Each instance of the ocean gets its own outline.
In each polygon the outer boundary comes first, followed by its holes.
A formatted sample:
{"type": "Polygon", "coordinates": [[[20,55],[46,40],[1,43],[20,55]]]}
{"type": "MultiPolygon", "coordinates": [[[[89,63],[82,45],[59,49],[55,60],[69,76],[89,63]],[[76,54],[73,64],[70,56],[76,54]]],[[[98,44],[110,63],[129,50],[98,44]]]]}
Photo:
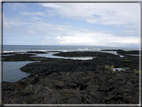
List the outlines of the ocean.
{"type": "Polygon", "coordinates": [[[46,45],[3,45],[3,53],[10,52],[18,52],[33,51],[66,51],[64,52],[69,51],[99,51],[105,49],[116,49],[131,50],[139,50],[139,48],[135,48],[121,47],[110,47],[94,46],[63,46],[57,45],[59,46],[50,45],[44,46],[46,45]]]}
{"type": "MultiPolygon", "coordinates": [[[[117,47],[110,47],[94,46],[59,46],[61,45],[57,46],[53,46],[55,45],[50,46],[40,45],[3,45],[2,52],[2,53],[17,52],[23,53],[27,51],[58,51],[68,52],[73,51],[97,51],[106,52],[114,54],[117,54],[116,51],[100,51],[106,49],[111,49],[113,50],[118,49],[122,49],[127,51],[130,50],[140,50],[137,48],[117,47]]],[[[33,61],[3,61],[2,64],[2,81],[12,82],[17,81],[23,78],[28,76],[29,74],[26,73],[21,71],[20,68],[24,66],[28,63],[32,63],[33,61]]],[[[72,59],[76,59],[85,60],[93,58],[91,57],[66,57],[54,56],[52,55],[58,52],[49,52],[46,54],[38,54],[35,56],[40,56],[52,58],[59,58],[72,59]]]]}

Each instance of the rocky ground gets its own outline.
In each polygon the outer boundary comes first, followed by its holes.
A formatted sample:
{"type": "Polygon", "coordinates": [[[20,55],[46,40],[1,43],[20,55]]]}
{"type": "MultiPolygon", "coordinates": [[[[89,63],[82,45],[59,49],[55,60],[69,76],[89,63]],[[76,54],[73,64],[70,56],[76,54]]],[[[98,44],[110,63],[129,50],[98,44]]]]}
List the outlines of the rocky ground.
{"type": "MultiPolygon", "coordinates": [[[[27,77],[15,82],[2,82],[2,103],[5,104],[139,104],[139,74],[140,76],[139,67],[139,56],[131,56],[119,57],[119,55],[115,55],[107,53],[97,52],[62,52],[57,55],[64,56],[95,56],[94,60],[81,60],[61,59],[41,58],[40,62],[30,63],[20,69],[24,72],[30,73],[31,74],[27,77]],[[112,71],[113,67],[130,67],[125,71],[112,71]]],[[[126,53],[122,54],[125,55],[126,53]]],[[[136,54],[136,52],[133,53],[136,54]]]]}

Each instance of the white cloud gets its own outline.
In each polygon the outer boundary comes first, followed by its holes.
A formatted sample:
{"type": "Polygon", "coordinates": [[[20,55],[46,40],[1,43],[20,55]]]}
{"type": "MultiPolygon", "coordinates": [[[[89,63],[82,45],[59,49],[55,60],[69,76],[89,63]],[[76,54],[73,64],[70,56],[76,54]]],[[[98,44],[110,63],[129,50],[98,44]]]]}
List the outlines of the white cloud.
{"type": "Polygon", "coordinates": [[[43,19],[35,16],[33,17],[31,17],[32,22],[33,21],[38,21],[43,19]]]}
{"type": "Polygon", "coordinates": [[[39,5],[41,5],[44,7],[49,7],[55,10],[51,10],[52,12],[52,16],[54,13],[54,15],[58,14],[62,16],[63,17],[68,17],[79,20],[84,20],[88,22],[89,23],[95,24],[98,23],[110,25],[123,25],[127,26],[127,24],[131,24],[134,26],[138,26],[140,18],[140,4],[138,3],[52,3],[44,3],[39,5]]]}
{"type": "Polygon", "coordinates": [[[34,16],[32,15],[39,16],[45,16],[45,13],[41,12],[20,12],[21,15],[34,16]]]}
{"type": "Polygon", "coordinates": [[[29,33],[33,34],[37,33],[34,31],[29,31],[29,33]]]}
{"type": "Polygon", "coordinates": [[[10,29],[10,26],[7,19],[4,15],[3,13],[3,30],[7,30],[10,29]]]}
{"type": "Polygon", "coordinates": [[[8,3],[8,4],[11,8],[11,9],[15,10],[24,9],[26,8],[26,5],[23,3],[8,3]]]}
{"type": "MultiPolygon", "coordinates": [[[[94,45],[107,46],[111,46],[125,44],[139,44],[139,37],[135,37],[134,35],[138,36],[138,32],[134,29],[133,30],[125,29],[121,33],[119,30],[117,35],[117,32],[113,31],[103,32],[103,31],[98,32],[92,31],[88,29],[82,28],[78,28],[74,26],[63,24],[61,25],[48,23],[51,21],[41,19],[41,16],[46,16],[46,13],[42,12],[21,12],[20,14],[29,16],[31,17],[27,19],[24,17],[20,18],[14,17],[16,18],[5,18],[4,20],[4,24],[5,28],[7,28],[11,26],[11,29],[15,29],[14,32],[21,34],[22,30],[22,34],[29,35],[33,35],[37,37],[40,35],[41,39],[42,37],[41,43],[44,44],[50,44],[54,45],[58,44],[65,45],[94,45]]],[[[129,28],[133,28],[137,26],[138,21],[139,17],[138,9],[134,4],[132,4],[130,9],[129,5],[115,4],[110,7],[110,4],[107,4],[103,5],[103,3],[98,5],[92,3],[90,4],[83,3],[81,4],[76,3],[61,4],[56,3],[52,4],[53,3],[49,3],[47,4],[39,4],[45,7],[48,7],[53,8],[52,13],[53,11],[52,15],[56,15],[58,14],[63,17],[68,17],[72,18],[76,20],[81,20],[94,24],[98,23],[112,25],[122,25],[129,28]]],[[[49,8],[47,13],[48,13],[50,9],[49,8]]]]}
{"type": "MultiPolygon", "coordinates": [[[[49,7],[58,9],[62,6],[58,5],[52,3],[44,4],[44,3],[40,5],[42,5],[46,7],[46,6],[49,7]]],[[[39,4],[40,4],[40,3],[39,2],[39,4]]]]}
{"type": "Polygon", "coordinates": [[[50,37],[46,37],[47,40],[51,38],[50,37]]]}
{"type": "Polygon", "coordinates": [[[64,45],[77,45],[75,44],[80,45],[92,45],[107,46],[112,46],[116,44],[130,44],[128,43],[135,44],[139,44],[139,37],[117,37],[111,34],[109,34],[98,32],[100,33],[93,32],[89,33],[85,32],[79,32],[77,33],[73,32],[75,33],[72,32],[71,34],[67,34],[67,36],[60,36],[59,34],[55,34],[56,36],[55,40],[56,39],[59,43],[59,44],[64,45]]]}
{"type": "MultiPolygon", "coordinates": [[[[47,23],[43,21],[38,21],[35,23],[34,23],[30,21],[24,21],[16,19],[14,20],[15,19],[11,20],[10,19],[10,23],[7,23],[11,26],[15,26],[20,27],[24,26],[26,28],[22,28],[26,30],[24,30],[23,34],[28,35],[37,35],[42,37],[42,39],[41,43],[43,44],[58,45],[58,44],[63,45],[91,45],[108,46],[112,46],[126,44],[134,44],[138,45],[140,40],[139,41],[139,37],[135,36],[134,35],[138,32],[131,30],[133,31],[126,31],[120,32],[126,35],[127,34],[128,36],[125,36],[119,34],[119,36],[115,34],[117,34],[118,33],[110,32],[94,32],[87,29],[78,28],[68,25],[59,25],[47,23]],[[129,36],[130,35],[128,34],[132,34],[132,36],[129,36]]],[[[18,29],[17,32],[19,31],[19,34],[22,32],[19,30],[18,29]]]]}
{"type": "MultiPolygon", "coordinates": [[[[69,25],[57,25],[56,23],[56,25],[48,23],[43,20],[38,19],[38,17],[36,17],[32,18],[34,17],[30,18],[26,20],[25,19],[23,20],[19,18],[7,18],[8,22],[7,25],[11,26],[12,30],[11,31],[13,30],[14,32],[16,29],[17,34],[19,32],[20,34],[22,29],[23,31],[23,33],[26,34],[30,33],[31,34],[42,35],[46,35],[50,33],[50,34],[53,33],[62,33],[62,32],[66,33],[72,31],[70,30],[74,28],[73,27],[69,25]],[[31,20],[32,19],[34,20],[31,20]]],[[[5,25],[6,27],[6,24],[5,25]]]]}

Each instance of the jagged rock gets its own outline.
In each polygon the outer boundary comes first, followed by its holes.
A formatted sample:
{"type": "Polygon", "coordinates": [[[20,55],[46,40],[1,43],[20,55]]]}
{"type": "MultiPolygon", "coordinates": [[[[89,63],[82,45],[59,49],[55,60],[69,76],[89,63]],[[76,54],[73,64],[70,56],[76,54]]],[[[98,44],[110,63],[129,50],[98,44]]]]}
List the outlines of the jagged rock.
{"type": "Polygon", "coordinates": [[[86,52],[82,53],[76,52],[68,52],[70,53],[60,53],[63,55],[67,56],[67,54],[70,56],[73,55],[88,55],[94,55],[98,57],[91,60],[83,60],[85,61],[78,60],[52,59],[48,58],[43,61],[28,64],[20,69],[24,72],[30,73],[30,75],[18,81],[14,82],[2,82],[2,89],[3,93],[2,96],[2,100],[4,104],[33,104],[139,104],[139,74],[134,74],[134,69],[138,70],[139,62],[138,57],[121,57],[107,53],[91,52],[90,53],[86,52]],[[110,66],[114,65],[114,67],[122,67],[127,65],[130,69],[123,71],[118,71],[114,72],[105,68],[105,64],[110,66]],[[125,60],[130,60],[132,63],[126,63],[125,60]]]}
{"type": "Polygon", "coordinates": [[[15,89],[15,85],[13,83],[7,82],[3,82],[2,85],[3,91],[9,90],[14,91],[15,89]]]}
{"type": "Polygon", "coordinates": [[[67,103],[70,104],[79,104],[79,102],[77,98],[72,98],[68,100],[67,103]]]}
{"type": "Polygon", "coordinates": [[[65,96],[61,95],[56,95],[54,96],[53,96],[49,99],[45,101],[45,104],[56,104],[60,103],[60,101],[66,98],[65,96]]]}

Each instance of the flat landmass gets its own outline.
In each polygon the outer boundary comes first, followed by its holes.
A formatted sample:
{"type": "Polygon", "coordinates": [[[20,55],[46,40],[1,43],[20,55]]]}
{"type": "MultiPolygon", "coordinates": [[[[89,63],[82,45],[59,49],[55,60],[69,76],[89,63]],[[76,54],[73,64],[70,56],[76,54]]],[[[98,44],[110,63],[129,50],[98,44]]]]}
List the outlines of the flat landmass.
{"type": "MultiPolygon", "coordinates": [[[[19,69],[24,72],[31,74],[27,77],[15,82],[8,82],[2,81],[2,103],[5,104],[139,104],[139,73],[140,75],[139,66],[139,56],[133,56],[129,54],[138,54],[140,51],[132,51],[116,50],[119,54],[125,57],[119,57],[121,56],[108,53],[98,52],[60,52],[54,55],[69,57],[84,57],[89,56],[96,57],[91,60],[81,60],[63,59],[53,58],[35,57],[32,51],[31,52],[24,54],[13,53],[13,55],[3,56],[3,61],[41,61],[39,62],[30,63],[19,69]],[[119,70],[113,71],[113,68],[120,68],[123,67],[128,67],[129,69],[123,70],[117,71],[119,70]]],[[[108,50],[103,50],[106,51],[108,50]]]]}

